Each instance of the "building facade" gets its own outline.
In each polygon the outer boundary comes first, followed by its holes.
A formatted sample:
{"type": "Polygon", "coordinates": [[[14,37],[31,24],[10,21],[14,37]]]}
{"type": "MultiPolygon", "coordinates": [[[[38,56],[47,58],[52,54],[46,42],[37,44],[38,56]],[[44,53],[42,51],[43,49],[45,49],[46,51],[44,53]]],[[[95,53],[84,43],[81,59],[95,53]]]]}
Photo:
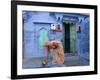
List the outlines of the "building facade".
{"type": "Polygon", "coordinates": [[[23,11],[23,36],[24,34],[23,41],[24,46],[23,51],[23,59],[29,59],[35,57],[44,57],[46,56],[46,52],[43,45],[44,45],[46,41],[51,40],[57,40],[61,41],[64,47],[64,51],[67,56],[71,55],[73,56],[75,55],[80,56],[88,60],[89,60],[89,34],[90,36],[89,27],[89,14],[72,13],[68,13],[52,12],[48,12],[30,11],[23,11]]]}

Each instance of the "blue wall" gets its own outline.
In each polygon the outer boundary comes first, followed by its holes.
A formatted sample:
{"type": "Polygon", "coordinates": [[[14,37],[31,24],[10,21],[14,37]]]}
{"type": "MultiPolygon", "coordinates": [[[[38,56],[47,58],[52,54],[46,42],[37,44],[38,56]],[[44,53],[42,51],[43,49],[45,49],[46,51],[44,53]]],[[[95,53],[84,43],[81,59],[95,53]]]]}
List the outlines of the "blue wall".
{"type": "Polygon", "coordinates": [[[88,59],[89,59],[89,44],[90,46],[89,42],[90,38],[89,40],[90,35],[89,37],[90,34],[89,27],[89,17],[87,18],[83,19],[85,18],[83,18],[81,23],[78,24],[81,26],[81,33],[78,34],[79,38],[78,37],[79,49],[78,47],[79,51],[79,54],[80,56],[85,58],[88,59]]]}
{"type": "Polygon", "coordinates": [[[72,20],[72,19],[76,21],[76,29],[79,25],[81,28],[81,32],[79,33],[77,33],[77,40],[76,42],[77,46],[76,44],[77,53],[78,55],[84,57],[88,59],[89,53],[89,16],[81,15],[77,15],[73,13],[73,14],[62,13],[58,13],[42,12],[35,12],[27,11],[23,11],[24,27],[23,26],[24,32],[24,53],[23,55],[25,59],[28,59],[34,57],[41,57],[46,56],[46,51],[42,48],[39,47],[39,36],[40,38],[39,30],[42,28],[46,29],[48,32],[48,39],[54,38],[55,39],[61,40],[63,37],[63,36],[62,32],[58,32],[54,34],[51,34],[50,29],[50,27],[52,23],[56,23],[61,25],[61,30],[62,28],[62,19],[65,19],[63,18],[67,19],[72,20]],[[72,16],[74,15],[75,17],[72,16]],[[65,16],[66,15],[68,16],[65,16]]]}

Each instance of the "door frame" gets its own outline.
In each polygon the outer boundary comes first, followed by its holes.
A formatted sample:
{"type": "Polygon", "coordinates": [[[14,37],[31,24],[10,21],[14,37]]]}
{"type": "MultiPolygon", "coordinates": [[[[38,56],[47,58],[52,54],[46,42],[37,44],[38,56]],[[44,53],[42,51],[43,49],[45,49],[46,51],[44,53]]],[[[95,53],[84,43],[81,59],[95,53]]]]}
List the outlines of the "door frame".
{"type": "MultiPolygon", "coordinates": [[[[70,22],[73,23],[75,26],[76,27],[76,22],[72,20],[65,20],[62,22],[62,25],[63,25],[63,35],[64,35],[64,39],[63,39],[63,46],[64,46],[64,49],[65,49],[65,30],[64,29],[65,29],[65,24],[70,23],[70,22]]],[[[68,55],[76,55],[77,54],[77,48],[75,47],[75,53],[74,54],[73,53],[71,54],[71,52],[68,53],[68,55]]],[[[75,40],[77,40],[77,34],[75,40]]],[[[65,50],[64,51],[66,53],[65,50]]],[[[75,28],[76,31],[76,28],[75,28]]],[[[70,37],[69,38],[70,38],[70,37]]],[[[75,41],[76,42],[76,41],[75,41]]],[[[76,45],[75,45],[76,46],[76,45]]],[[[71,48],[71,47],[70,47],[71,48]]]]}

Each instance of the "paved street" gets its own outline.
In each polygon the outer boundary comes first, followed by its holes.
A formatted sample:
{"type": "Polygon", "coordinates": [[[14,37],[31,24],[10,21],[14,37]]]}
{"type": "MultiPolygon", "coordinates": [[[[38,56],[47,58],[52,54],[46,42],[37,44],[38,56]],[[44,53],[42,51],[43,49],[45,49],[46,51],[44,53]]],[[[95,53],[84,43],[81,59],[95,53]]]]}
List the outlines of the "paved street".
{"type": "Polygon", "coordinates": [[[81,57],[75,56],[67,56],[66,58],[65,56],[65,61],[63,65],[58,65],[57,63],[53,63],[53,65],[50,61],[50,58],[47,65],[45,66],[42,65],[42,61],[41,61],[43,58],[44,57],[40,58],[32,58],[28,60],[24,61],[26,60],[23,60],[23,67],[24,69],[31,68],[29,69],[34,68],[40,68],[49,67],[47,68],[52,67],[63,67],[76,66],[84,66],[89,65],[89,61],[81,57]]]}

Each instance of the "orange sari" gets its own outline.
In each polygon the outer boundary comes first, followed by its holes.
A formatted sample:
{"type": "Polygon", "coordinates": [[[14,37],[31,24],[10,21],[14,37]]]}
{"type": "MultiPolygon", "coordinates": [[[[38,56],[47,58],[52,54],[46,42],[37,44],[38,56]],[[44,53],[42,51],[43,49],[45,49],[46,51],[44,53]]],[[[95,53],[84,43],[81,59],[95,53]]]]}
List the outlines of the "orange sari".
{"type": "Polygon", "coordinates": [[[45,44],[48,55],[47,53],[48,56],[50,52],[50,49],[54,49],[54,56],[53,56],[55,60],[56,60],[58,64],[63,64],[64,62],[64,52],[63,47],[61,42],[56,40],[52,40],[54,41],[50,41],[46,42],[46,46],[45,44]]]}

